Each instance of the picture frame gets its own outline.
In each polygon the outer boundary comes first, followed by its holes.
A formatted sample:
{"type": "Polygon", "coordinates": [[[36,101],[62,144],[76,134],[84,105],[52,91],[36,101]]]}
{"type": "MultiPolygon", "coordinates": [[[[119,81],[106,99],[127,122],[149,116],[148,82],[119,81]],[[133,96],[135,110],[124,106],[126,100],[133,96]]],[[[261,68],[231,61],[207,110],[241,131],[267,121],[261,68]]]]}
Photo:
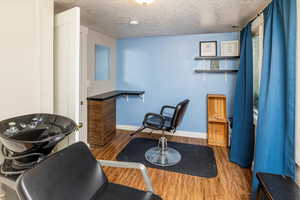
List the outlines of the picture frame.
{"type": "Polygon", "coordinates": [[[234,40],[230,41],[222,41],[221,44],[221,56],[225,56],[223,57],[230,56],[239,56],[240,47],[239,40],[234,40]]]}
{"type": "Polygon", "coordinates": [[[198,56],[203,57],[213,57],[217,56],[217,41],[200,41],[199,44],[199,49],[200,55],[198,56]]]}

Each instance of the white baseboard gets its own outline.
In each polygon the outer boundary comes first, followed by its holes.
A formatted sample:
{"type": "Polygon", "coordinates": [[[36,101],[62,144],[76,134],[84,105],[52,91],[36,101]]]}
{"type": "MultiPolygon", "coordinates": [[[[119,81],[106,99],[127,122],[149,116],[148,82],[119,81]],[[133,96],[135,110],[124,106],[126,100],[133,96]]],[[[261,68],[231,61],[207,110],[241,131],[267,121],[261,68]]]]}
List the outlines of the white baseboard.
{"type": "MultiPolygon", "coordinates": [[[[166,132],[166,135],[171,135],[185,137],[196,138],[207,139],[207,133],[201,132],[195,132],[187,131],[177,130],[174,134],[172,133],[166,132]]],[[[117,129],[125,130],[130,131],[136,131],[136,130],[141,127],[129,125],[117,125],[117,129]]],[[[153,130],[147,129],[146,129],[142,132],[150,132],[153,130]]],[[[153,133],[158,134],[156,133],[161,133],[161,131],[153,131],[153,133]]]]}

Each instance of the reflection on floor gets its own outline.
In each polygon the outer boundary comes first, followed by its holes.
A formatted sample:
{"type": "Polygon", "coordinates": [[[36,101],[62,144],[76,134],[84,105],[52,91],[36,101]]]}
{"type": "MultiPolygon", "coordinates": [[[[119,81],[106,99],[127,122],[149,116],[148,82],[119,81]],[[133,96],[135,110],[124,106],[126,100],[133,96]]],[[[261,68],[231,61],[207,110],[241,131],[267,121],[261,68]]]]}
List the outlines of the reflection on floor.
{"type": "MultiPolygon", "coordinates": [[[[251,185],[251,171],[248,169],[244,169],[228,161],[228,149],[221,147],[211,147],[214,149],[218,170],[218,177],[210,179],[196,177],[157,169],[148,168],[149,174],[153,182],[155,193],[159,194],[164,200],[243,200],[250,199],[251,185]]],[[[106,174],[111,182],[122,184],[144,190],[143,179],[139,172],[139,171],[127,169],[104,168],[106,174]]],[[[99,159],[115,160],[117,155],[126,145],[132,138],[129,136],[128,132],[119,130],[113,141],[109,144],[97,149],[93,149],[94,155],[99,159]]],[[[203,145],[207,145],[205,140],[179,137],[169,137],[169,141],[203,145]]],[[[150,135],[143,133],[134,137],[145,137],[156,138],[160,135],[150,135]]]]}

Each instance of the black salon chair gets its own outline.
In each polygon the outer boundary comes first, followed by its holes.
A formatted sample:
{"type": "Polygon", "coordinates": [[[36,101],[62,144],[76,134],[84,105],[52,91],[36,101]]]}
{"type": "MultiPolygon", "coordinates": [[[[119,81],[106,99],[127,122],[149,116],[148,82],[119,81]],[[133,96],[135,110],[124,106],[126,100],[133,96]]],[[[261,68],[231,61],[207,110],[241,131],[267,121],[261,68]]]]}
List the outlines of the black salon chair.
{"type": "Polygon", "coordinates": [[[153,147],[146,151],[145,156],[148,162],[152,163],[152,164],[165,167],[166,166],[171,166],[175,165],[180,162],[181,158],[181,154],[175,149],[167,146],[167,139],[165,136],[165,131],[175,133],[177,128],[181,123],[188,106],[190,100],[186,99],[175,106],[177,107],[171,106],[163,106],[161,109],[160,114],[152,113],[147,113],[144,118],[143,125],[142,127],[132,134],[133,135],[142,131],[147,128],[154,130],[162,130],[162,135],[159,140],[157,147],[153,147]]]}
{"type": "Polygon", "coordinates": [[[20,199],[23,200],[134,200],[161,200],[161,198],[153,193],[152,185],[146,169],[144,165],[138,163],[134,163],[111,161],[97,161],[85,144],[80,142],[72,145],[63,150],[52,155],[30,170],[21,175],[17,181],[17,191],[20,199]],[[148,190],[147,192],[135,189],[129,187],[108,182],[107,178],[102,170],[101,166],[119,167],[126,168],[133,168],[140,169],[144,178],[148,190]]]}

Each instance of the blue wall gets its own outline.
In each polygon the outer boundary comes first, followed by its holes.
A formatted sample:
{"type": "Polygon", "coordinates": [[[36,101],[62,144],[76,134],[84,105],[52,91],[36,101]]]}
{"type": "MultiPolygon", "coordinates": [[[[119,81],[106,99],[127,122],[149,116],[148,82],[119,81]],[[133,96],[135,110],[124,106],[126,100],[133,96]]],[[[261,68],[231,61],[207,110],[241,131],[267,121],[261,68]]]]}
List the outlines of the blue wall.
{"type": "MultiPolygon", "coordinates": [[[[207,109],[206,98],[209,93],[225,94],[227,96],[228,112],[230,117],[232,114],[232,103],[235,86],[236,74],[228,74],[226,83],[224,74],[195,74],[193,69],[202,67],[210,61],[195,61],[194,57],[199,55],[199,41],[214,40],[218,40],[218,42],[225,40],[235,40],[239,39],[239,33],[224,33],[220,34],[209,34],[193,35],[171,36],[155,37],[135,38],[121,39],[117,41],[117,89],[146,90],[144,104],[138,97],[131,97],[127,103],[125,98],[119,98],[117,102],[117,120],[118,124],[140,126],[145,113],[150,112],[159,112],[162,105],[175,105],[180,101],[189,98],[191,103],[185,118],[179,130],[199,132],[207,132],[207,109]]],[[[239,65],[237,61],[226,61],[226,67],[231,68],[235,68],[239,65]]],[[[222,61],[221,68],[225,68],[225,61],[222,61]]],[[[220,43],[218,43],[218,56],[220,53],[220,43]]]]}
{"type": "Polygon", "coordinates": [[[96,45],[95,48],[95,68],[96,66],[95,73],[95,80],[108,80],[109,78],[110,57],[110,49],[107,47],[99,45],[96,45]]]}

